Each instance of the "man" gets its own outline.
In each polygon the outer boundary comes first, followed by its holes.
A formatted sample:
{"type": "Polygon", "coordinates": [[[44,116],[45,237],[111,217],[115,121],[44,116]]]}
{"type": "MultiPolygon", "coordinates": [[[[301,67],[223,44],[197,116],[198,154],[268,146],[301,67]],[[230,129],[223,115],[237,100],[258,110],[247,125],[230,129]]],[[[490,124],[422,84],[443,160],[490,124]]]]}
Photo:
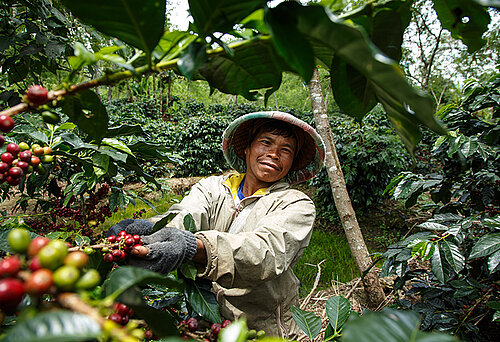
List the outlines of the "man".
{"type": "Polygon", "coordinates": [[[232,320],[245,316],[250,329],[265,330],[267,335],[289,338],[297,335],[298,329],[291,316],[290,307],[298,304],[299,292],[299,282],[292,270],[310,240],[316,210],[311,199],[298,190],[290,189],[290,185],[310,179],[320,171],[324,158],[324,144],[315,130],[304,122],[286,113],[278,112],[258,112],[241,116],[228,126],[223,136],[223,149],[225,157],[231,167],[238,172],[229,175],[208,177],[195,184],[188,195],[178,204],[174,204],[166,214],[146,220],[125,220],[110,229],[114,234],[123,229],[132,233],[147,234],[154,222],[172,213],[176,215],[167,227],[153,234],[143,236],[144,246],[133,249],[131,253],[141,258],[133,258],[132,264],[166,274],[179,267],[183,262],[194,261],[198,268],[198,276],[212,281],[214,292],[220,305],[222,317],[232,320]],[[193,234],[184,230],[183,219],[187,213],[193,215],[197,232],[193,234]]]}

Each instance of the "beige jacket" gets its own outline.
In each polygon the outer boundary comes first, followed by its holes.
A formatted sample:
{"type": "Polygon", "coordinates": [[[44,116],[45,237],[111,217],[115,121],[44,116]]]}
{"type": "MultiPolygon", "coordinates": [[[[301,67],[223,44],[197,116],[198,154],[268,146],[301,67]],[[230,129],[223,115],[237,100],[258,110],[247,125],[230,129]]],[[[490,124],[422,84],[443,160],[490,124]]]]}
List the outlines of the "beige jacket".
{"type": "Polygon", "coordinates": [[[290,310],[291,305],[298,305],[298,294],[299,282],[292,270],[310,240],[315,214],[315,207],[310,198],[300,191],[290,189],[288,183],[278,182],[266,189],[264,195],[255,195],[244,198],[236,209],[228,178],[233,175],[208,177],[193,186],[189,194],[178,204],[174,204],[166,214],[154,218],[155,221],[171,213],[179,214],[168,225],[183,229],[183,216],[190,212],[195,221],[197,229],[196,237],[202,240],[206,248],[208,261],[207,267],[199,272],[198,276],[212,280],[214,292],[220,305],[222,317],[232,320],[246,316],[249,329],[265,330],[267,335],[294,338],[298,332],[298,327],[294,324],[290,310]],[[246,220],[237,234],[228,233],[229,229],[236,216],[250,206],[246,220]]]}

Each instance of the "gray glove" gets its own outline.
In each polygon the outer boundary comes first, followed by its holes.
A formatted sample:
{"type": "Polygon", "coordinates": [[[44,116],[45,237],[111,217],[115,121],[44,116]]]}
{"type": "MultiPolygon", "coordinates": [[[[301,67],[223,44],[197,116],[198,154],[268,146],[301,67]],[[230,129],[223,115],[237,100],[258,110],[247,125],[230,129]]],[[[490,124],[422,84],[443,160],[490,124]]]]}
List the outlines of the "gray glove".
{"type": "Polygon", "coordinates": [[[117,236],[120,231],[124,230],[130,234],[147,235],[151,233],[154,223],[144,219],[124,219],[113,226],[106,232],[106,237],[113,235],[117,236]]]}
{"type": "Polygon", "coordinates": [[[133,266],[144,268],[156,272],[166,274],[178,268],[181,264],[191,260],[197,251],[197,244],[195,236],[190,232],[174,228],[165,227],[150,235],[141,236],[144,246],[148,248],[148,253],[144,259],[130,254],[129,264],[133,266]]]}

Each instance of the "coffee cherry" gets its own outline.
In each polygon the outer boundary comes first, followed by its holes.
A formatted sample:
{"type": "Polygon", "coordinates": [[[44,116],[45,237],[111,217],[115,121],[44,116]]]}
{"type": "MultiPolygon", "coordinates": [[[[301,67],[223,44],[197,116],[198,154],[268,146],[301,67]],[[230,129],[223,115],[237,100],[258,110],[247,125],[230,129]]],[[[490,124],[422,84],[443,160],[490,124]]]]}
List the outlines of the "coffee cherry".
{"type": "Polygon", "coordinates": [[[115,303],[115,306],[114,306],[116,313],[117,313],[122,316],[124,316],[128,315],[129,311],[129,307],[127,305],[120,303],[115,303]]]}
{"type": "Polygon", "coordinates": [[[224,320],[221,325],[221,328],[225,328],[232,323],[230,320],[224,320]]]}
{"type": "Polygon", "coordinates": [[[19,167],[15,166],[15,167],[10,168],[8,172],[9,176],[11,176],[13,178],[20,178],[24,174],[23,170],[19,167]]]}
{"type": "Polygon", "coordinates": [[[29,232],[25,229],[21,228],[14,228],[8,233],[7,238],[10,247],[14,252],[19,253],[25,253],[28,249],[31,239],[29,232]]]}
{"type": "Polygon", "coordinates": [[[48,94],[47,90],[43,87],[39,85],[33,85],[28,88],[27,93],[27,98],[29,102],[37,106],[44,104],[48,101],[48,94]]]}
{"type": "Polygon", "coordinates": [[[131,237],[134,239],[134,240],[136,244],[139,244],[141,241],[141,239],[139,235],[135,234],[131,237]]]}
{"type": "Polygon", "coordinates": [[[43,148],[43,153],[44,155],[48,155],[52,153],[53,151],[51,147],[47,146],[46,146],[44,147],[43,148]]]}
{"type": "Polygon", "coordinates": [[[123,230],[119,232],[118,236],[124,237],[123,236],[127,235],[127,232],[124,230],[123,230]]]}
{"type": "Polygon", "coordinates": [[[21,267],[21,263],[18,257],[16,256],[12,256],[6,258],[1,261],[0,262],[0,277],[8,278],[9,277],[15,277],[18,273],[21,267]]]}
{"type": "Polygon", "coordinates": [[[27,173],[30,165],[26,162],[24,161],[20,161],[15,165],[18,167],[22,169],[23,173],[27,173]]]}
{"type": "Polygon", "coordinates": [[[211,326],[211,333],[214,338],[216,338],[218,335],[221,329],[221,324],[215,323],[214,322],[211,326]]]}
{"type": "Polygon", "coordinates": [[[39,251],[51,241],[46,237],[39,236],[37,237],[36,237],[32,240],[31,241],[28,248],[28,255],[32,257],[38,254],[39,251]]]}
{"type": "Polygon", "coordinates": [[[76,284],[76,288],[80,290],[88,290],[93,288],[99,284],[100,282],[100,276],[99,272],[95,269],[90,269],[81,276],[78,280],[76,284]]]}
{"type": "Polygon", "coordinates": [[[0,309],[7,313],[13,313],[22,299],[25,293],[24,285],[19,279],[9,278],[0,280],[0,309]]]}
{"type": "Polygon", "coordinates": [[[39,158],[36,156],[32,156],[30,162],[30,164],[34,167],[38,167],[41,162],[40,158],[39,158]]]}
{"type": "Polygon", "coordinates": [[[41,249],[38,254],[38,257],[42,266],[49,269],[54,270],[61,266],[65,257],[56,247],[49,243],[49,244],[41,249]]]}
{"type": "Polygon", "coordinates": [[[38,146],[34,147],[32,147],[32,153],[36,156],[42,156],[44,151],[42,147],[38,146]]]}
{"type": "Polygon", "coordinates": [[[19,154],[20,150],[19,146],[17,144],[13,143],[9,143],[6,147],[6,151],[10,153],[14,156],[17,156],[19,154]]]}
{"type": "Polygon", "coordinates": [[[14,159],[15,159],[13,155],[7,151],[0,156],[1,161],[9,165],[11,165],[14,159]]]}
{"type": "Polygon", "coordinates": [[[31,162],[32,155],[31,151],[27,150],[26,150],[19,153],[19,159],[22,161],[29,162],[27,163],[31,162]]]}
{"type": "Polygon", "coordinates": [[[129,317],[127,316],[122,316],[121,321],[121,325],[126,325],[128,323],[129,319],[129,317]]]}
{"type": "Polygon", "coordinates": [[[29,150],[30,148],[30,146],[25,142],[20,142],[19,145],[21,151],[29,150]]]}
{"type": "Polygon", "coordinates": [[[19,177],[13,177],[9,175],[5,178],[5,179],[7,183],[11,186],[15,186],[20,184],[21,180],[21,178],[19,177]]]}
{"type": "Polygon", "coordinates": [[[38,296],[48,292],[53,283],[53,275],[51,271],[47,269],[42,268],[32,273],[25,283],[25,288],[27,293],[38,296]]]}
{"type": "Polygon", "coordinates": [[[64,264],[76,267],[77,268],[81,269],[85,267],[89,259],[88,255],[83,252],[79,251],[75,251],[70,253],[66,256],[64,260],[64,264]]]}
{"type": "Polygon", "coordinates": [[[36,256],[31,259],[31,260],[28,267],[33,272],[38,270],[42,268],[42,266],[40,262],[40,260],[38,256],[36,256]]]}
{"type": "Polygon", "coordinates": [[[94,249],[90,247],[85,247],[83,250],[83,252],[87,254],[87,255],[91,255],[94,251],[94,249]]]}
{"type": "Polygon", "coordinates": [[[75,266],[65,265],[60,267],[55,271],[53,276],[55,285],[61,290],[68,291],[73,290],[80,276],[80,272],[75,266]]]}
{"type": "Polygon", "coordinates": [[[132,247],[135,243],[135,240],[134,239],[130,237],[131,238],[126,238],[124,242],[126,246],[132,247]]]}
{"type": "Polygon", "coordinates": [[[192,318],[187,319],[186,324],[187,324],[187,328],[192,332],[196,331],[198,328],[198,320],[197,322],[196,318],[190,317],[192,318]]]}
{"type": "Polygon", "coordinates": [[[122,320],[122,316],[118,315],[120,314],[114,313],[112,314],[107,318],[110,320],[116,323],[121,325],[122,320]]]}
{"type": "Polygon", "coordinates": [[[116,241],[116,236],[114,235],[112,235],[107,238],[107,239],[109,243],[115,243],[116,241]]]}
{"type": "Polygon", "coordinates": [[[104,260],[107,262],[113,262],[114,260],[114,258],[112,254],[110,253],[109,253],[104,256],[104,260]]]}
{"type": "Polygon", "coordinates": [[[14,125],[14,121],[13,120],[10,116],[4,115],[0,115],[0,131],[5,132],[5,133],[9,132],[13,129],[14,125]]]}
{"type": "Polygon", "coordinates": [[[9,165],[6,163],[2,161],[1,163],[0,161],[0,173],[2,174],[8,171],[9,169],[9,165]]]}

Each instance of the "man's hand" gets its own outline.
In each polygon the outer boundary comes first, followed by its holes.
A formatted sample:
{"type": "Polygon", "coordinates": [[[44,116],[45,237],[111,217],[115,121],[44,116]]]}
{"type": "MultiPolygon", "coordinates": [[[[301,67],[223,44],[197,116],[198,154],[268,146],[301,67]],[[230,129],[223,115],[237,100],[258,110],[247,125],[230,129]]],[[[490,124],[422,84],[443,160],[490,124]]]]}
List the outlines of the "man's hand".
{"type": "Polygon", "coordinates": [[[143,246],[134,247],[131,252],[129,263],[130,265],[140,267],[161,273],[166,274],[177,268],[183,263],[191,260],[197,251],[197,240],[192,233],[174,228],[165,227],[150,235],[140,236],[143,242],[143,246]]]}

